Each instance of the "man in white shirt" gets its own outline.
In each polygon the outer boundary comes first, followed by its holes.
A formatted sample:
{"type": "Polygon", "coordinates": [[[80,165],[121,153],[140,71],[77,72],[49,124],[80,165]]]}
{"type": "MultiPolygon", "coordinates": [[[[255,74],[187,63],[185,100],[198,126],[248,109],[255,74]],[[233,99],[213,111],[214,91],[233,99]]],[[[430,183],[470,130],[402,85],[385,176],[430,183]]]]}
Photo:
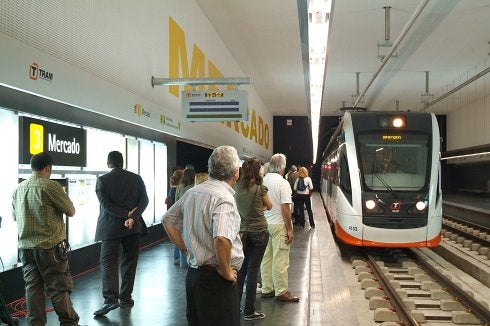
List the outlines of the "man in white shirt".
{"type": "Polygon", "coordinates": [[[275,297],[277,301],[298,302],[299,298],[291,294],[288,288],[288,276],[290,245],[293,240],[293,230],[291,212],[290,206],[292,202],[291,197],[292,191],[289,182],[283,178],[286,166],[286,159],[285,155],[279,153],[272,156],[270,160],[269,171],[263,180],[263,183],[269,190],[268,194],[272,202],[272,209],[264,213],[267,220],[270,237],[261,265],[262,289],[262,298],[275,297]]]}

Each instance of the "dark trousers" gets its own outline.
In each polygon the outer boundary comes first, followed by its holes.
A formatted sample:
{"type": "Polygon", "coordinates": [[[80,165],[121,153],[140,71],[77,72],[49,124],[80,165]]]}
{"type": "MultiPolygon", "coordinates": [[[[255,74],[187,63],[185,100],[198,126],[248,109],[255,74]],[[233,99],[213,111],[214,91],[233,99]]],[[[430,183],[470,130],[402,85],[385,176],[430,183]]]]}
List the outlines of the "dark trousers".
{"type": "Polygon", "coordinates": [[[310,226],[313,227],[315,226],[312,209],[311,206],[311,199],[309,195],[296,195],[297,199],[298,205],[301,208],[298,214],[299,214],[299,222],[300,226],[304,227],[305,225],[304,208],[302,207],[306,206],[306,209],[308,213],[309,221],[310,226]]]}
{"type": "Polygon", "coordinates": [[[186,279],[187,316],[188,326],[240,326],[239,316],[239,305],[236,293],[236,285],[220,276],[216,270],[200,268],[195,268],[189,267],[186,279]]]}
{"type": "Polygon", "coordinates": [[[269,235],[268,231],[262,232],[245,232],[242,237],[244,256],[244,260],[241,268],[238,274],[237,287],[238,302],[240,303],[243,295],[243,288],[246,278],[246,296],[244,308],[244,316],[251,315],[255,312],[256,293],[258,273],[260,269],[260,265],[266,248],[268,243],[269,235]]]}
{"type": "Polygon", "coordinates": [[[122,238],[110,240],[103,240],[101,244],[100,263],[100,267],[102,283],[102,291],[104,299],[104,303],[114,303],[119,299],[123,301],[127,301],[131,300],[131,296],[134,284],[139,251],[139,234],[132,234],[122,238]],[[119,291],[119,259],[120,249],[121,251],[120,261],[121,283],[119,291]]]}
{"type": "Polygon", "coordinates": [[[70,296],[73,287],[73,283],[69,268],[68,254],[65,246],[61,244],[51,249],[20,249],[19,253],[21,258],[23,274],[25,283],[27,310],[27,318],[29,325],[37,326],[46,324],[45,301],[45,288],[51,300],[53,307],[58,316],[60,324],[64,326],[73,325],[78,325],[79,317],[74,309],[70,296]]]}
{"type": "Polygon", "coordinates": [[[304,209],[304,206],[299,202],[296,194],[292,196],[293,206],[293,211],[292,215],[295,221],[294,220],[294,224],[299,224],[300,216],[300,211],[304,209]]]}

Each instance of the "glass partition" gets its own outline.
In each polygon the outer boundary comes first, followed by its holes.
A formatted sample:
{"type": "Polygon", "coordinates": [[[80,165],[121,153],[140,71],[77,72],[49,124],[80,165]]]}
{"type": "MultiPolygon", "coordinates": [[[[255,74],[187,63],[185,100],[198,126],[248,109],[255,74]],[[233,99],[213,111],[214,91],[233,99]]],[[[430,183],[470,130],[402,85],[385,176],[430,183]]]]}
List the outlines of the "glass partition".
{"type": "MultiPolygon", "coordinates": [[[[127,169],[142,176],[146,186],[150,203],[144,214],[145,221],[149,225],[160,223],[160,219],[166,209],[164,202],[167,186],[167,148],[164,144],[142,139],[131,138],[117,133],[86,127],[87,147],[87,167],[60,166],[54,165],[51,179],[68,179],[68,194],[74,204],[76,211],[76,215],[68,219],[69,241],[72,249],[83,247],[94,243],[95,230],[99,212],[99,203],[95,193],[95,189],[97,177],[111,171],[107,166],[107,154],[114,150],[120,151],[125,159],[127,169]]],[[[2,185],[0,192],[0,271],[14,268],[17,263],[17,226],[12,215],[12,194],[20,179],[28,179],[32,174],[29,164],[19,164],[19,116],[14,112],[0,108],[0,139],[9,140],[2,143],[2,153],[4,157],[0,171],[0,178],[2,185]]]]}
{"type": "Polygon", "coordinates": [[[18,124],[18,116],[12,112],[6,110],[0,109],[0,139],[2,139],[2,160],[0,172],[0,179],[2,184],[0,188],[0,256],[1,260],[0,271],[12,268],[17,262],[17,226],[13,219],[12,212],[12,194],[18,182],[18,177],[17,173],[18,167],[18,124]]]}
{"type": "Polygon", "coordinates": [[[155,223],[161,223],[161,218],[166,211],[165,199],[167,195],[167,185],[168,181],[167,172],[167,148],[164,144],[160,143],[155,143],[155,184],[155,223]]]}
{"type": "Polygon", "coordinates": [[[149,203],[144,213],[143,212],[143,217],[147,225],[153,225],[155,221],[154,207],[155,193],[155,175],[154,148],[153,143],[145,140],[139,140],[140,150],[140,169],[139,173],[143,180],[145,184],[148,197],[149,203]]]}

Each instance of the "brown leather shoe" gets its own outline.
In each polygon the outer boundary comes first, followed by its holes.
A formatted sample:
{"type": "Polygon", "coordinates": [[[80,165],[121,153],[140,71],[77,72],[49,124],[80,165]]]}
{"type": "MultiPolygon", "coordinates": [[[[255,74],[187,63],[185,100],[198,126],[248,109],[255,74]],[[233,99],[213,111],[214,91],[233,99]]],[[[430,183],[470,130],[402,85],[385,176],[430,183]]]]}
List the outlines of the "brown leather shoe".
{"type": "Polygon", "coordinates": [[[276,296],[276,300],[288,302],[299,302],[299,297],[294,296],[288,291],[283,294],[279,296],[276,296]]]}

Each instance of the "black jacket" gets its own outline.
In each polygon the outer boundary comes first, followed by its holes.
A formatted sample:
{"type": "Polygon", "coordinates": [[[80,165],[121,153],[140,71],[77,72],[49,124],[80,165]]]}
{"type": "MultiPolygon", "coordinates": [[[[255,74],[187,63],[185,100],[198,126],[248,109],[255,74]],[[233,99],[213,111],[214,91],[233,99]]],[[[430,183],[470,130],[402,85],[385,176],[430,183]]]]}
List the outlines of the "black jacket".
{"type": "Polygon", "coordinates": [[[120,168],[114,168],[112,171],[98,178],[96,185],[96,194],[100,203],[100,213],[98,219],[95,237],[95,241],[115,239],[123,237],[131,234],[138,233],[142,225],[146,230],[146,226],[141,216],[149,202],[144,183],[141,177],[138,175],[120,168]],[[136,223],[142,223],[139,228],[136,226],[130,230],[124,226],[124,222],[128,218],[128,214],[134,207],[138,207],[133,216],[136,223]]]}

